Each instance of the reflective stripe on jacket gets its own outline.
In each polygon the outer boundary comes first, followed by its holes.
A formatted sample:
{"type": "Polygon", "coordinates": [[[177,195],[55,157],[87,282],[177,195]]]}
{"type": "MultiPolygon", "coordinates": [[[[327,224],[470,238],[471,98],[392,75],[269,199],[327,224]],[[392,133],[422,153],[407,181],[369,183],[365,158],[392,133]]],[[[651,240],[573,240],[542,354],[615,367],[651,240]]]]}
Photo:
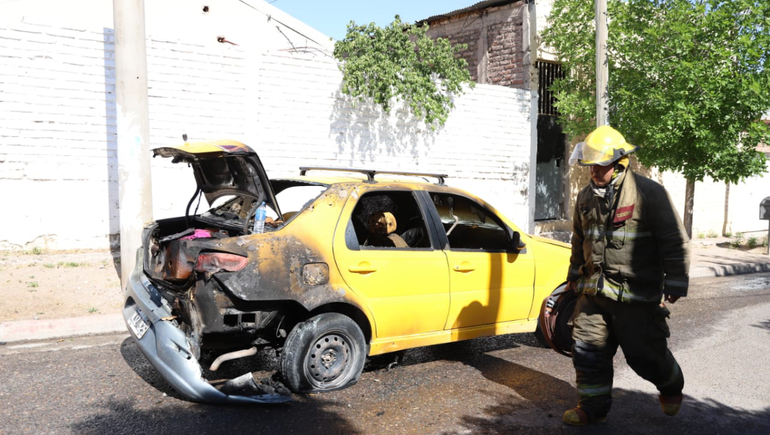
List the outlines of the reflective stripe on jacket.
{"type": "Polygon", "coordinates": [[[663,293],[678,296],[686,296],[689,282],[689,241],[680,218],[666,190],[656,182],[627,170],[619,189],[619,197],[614,210],[608,199],[597,196],[589,185],[578,194],[573,217],[572,253],[567,280],[577,282],[579,293],[598,294],[622,302],[660,302],[663,293]]]}

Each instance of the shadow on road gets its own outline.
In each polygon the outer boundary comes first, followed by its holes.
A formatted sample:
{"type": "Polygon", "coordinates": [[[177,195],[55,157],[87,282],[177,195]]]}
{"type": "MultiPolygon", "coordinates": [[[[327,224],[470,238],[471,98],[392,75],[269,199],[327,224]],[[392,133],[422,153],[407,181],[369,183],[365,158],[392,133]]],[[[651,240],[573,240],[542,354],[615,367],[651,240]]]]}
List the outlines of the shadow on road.
{"type": "Polygon", "coordinates": [[[126,363],[142,380],[162,393],[174,398],[182,400],[186,400],[173,389],[153,366],[149,362],[141,352],[132,337],[128,337],[121,343],[120,350],[121,355],[126,363]]]}
{"type": "Polygon", "coordinates": [[[262,434],[310,433],[322,427],[325,432],[335,434],[357,434],[361,433],[346,420],[334,409],[347,406],[327,399],[318,400],[313,396],[293,396],[295,401],[288,404],[264,405],[219,405],[201,404],[188,401],[175,392],[149,363],[130,337],[122,342],[120,352],[127,365],[142,379],[159,391],[179,400],[174,402],[160,400],[156,404],[146,403],[133,399],[114,399],[96,404],[87,417],[69,426],[74,434],[106,434],[115,435],[144,433],[163,434],[242,433],[262,434]]]}
{"type": "Polygon", "coordinates": [[[522,333],[480,338],[445,344],[412,349],[408,350],[401,361],[401,365],[406,366],[440,360],[455,361],[463,362],[467,359],[490,352],[507,349],[514,349],[521,346],[540,347],[534,335],[522,333]]]}
{"type": "Polygon", "coordinates": [[[764,320],[766,321],[762,321],[757,324],[750,325],[753,327],[764,329],[770,332],[770,320],[764,320]]]}
{"type": "Polygon", "coordinates": [[[485,354],[465,361],[464,364],[474,367],[486,378],[494,382],[509,388],[538,408],[545,409],[553,408],[556,403],[566,410],[573,406],[577,396],[577,390],[569,383],[549,375],[495,356],[485,354]]]}
{"type": "Polygon", "coordinates": [[[417,348],[374,356],[369,358],[363,372],[369,372],[381,370],[391,367],[402,367],[442,360],[449,361],[463,361],[464,359],[489,352],[506,349],[514,349],[521,346],[534,347],[542,347],[532,333],[520,333],[489,337],[485,337],[438,345],[417,348]]]}
{"type": "Polygon", "coordinates": [[[310,396],[299,402],[294,402],[290,405],[230,405],[226,406],[184,403],[147,409],[147,404],[139,403],[132,399],[113,400],[103,403],[94,405],[95,408],[88,417],[70,426],[73,433],[86,434],[134,435],[140,433],[159,435],[164,434],[206,434],[210,433],[263,434],[311,433],[322,427],[324,433],[337,434],[360,434],[361,432],[356,429],[331,408],[342,406],[334,403],[316,401],[310,396]]]}
{"type": "MultiPolygon", "coordinates": [[[[547,408],[537,412],[520,403],[504,402],[485,408],[484,415],[468,415],[461,417],[462,430],[442,433],[446,435],[465,433],[482,434],[573,434],[577,433],[649,435],[662,433],[693,434],[727,434],[764,435],[770,432],[770,407],[760,411],[747,411],[730,407],[715,401],[698,401],[686,396],[683,408],[679,415],[673,418],[663,415],[654,395],[637,391],[615,390],[613,408],[606,423],[591,425],[585,428],[576,428],[565,425],[561,422],[561,412],[574,406],[576,396],[557,409],[549,404],[547,408]]],[[[556,403],[564,400],[563,395],[554,399],[556,403]]],[[[548,400],[545,394],[542,400],[548,400]]]]}
{"type": "MultiPolygon", "coordinates": [[[[461,417],[464,430],[456,432],[442,432],[447,435],[463,433],[484,434],[511,434],[574,433],[578,429],[564,425],[561,421],[561,413],[575,406],[577,399],[577,392],[572,384],[555,378],[547,374],[489,355],[481,355],[462,362],[475,368],[487,379],[509,388],[527,401],[510,398],[504,398],[494,405],[487,406],[483,415],[468,415],[461,417]]],[[[763,435],[770,432],[770,407],[755,412],[731,407],[713,400],[698,401],[686,395],[682,411],[674,418],[662,415],[656,395],[637,391],[614,389],[613,394],[613,407],[606,424],[597,424],[581,430],[595,434],[641,434],[674,433],[713,434],[734,433],[763,435]]]]}
{"type": "MultiPolygon", "coordinates": [[[[552,375],[550,369],[562,372],[570,362],[567,358],[530,360],[533,364],[511,360],[520,354],[504,350],[537,344],[529,333],[510,336],[476,340],[411,350],[403,356],[402,366],[406,369],[397,376],[406,378],[422,371],[406,368],[439,360],[455,361],[472,368],[487,380],[503,388],[490,388],[489,383],[472,381],[478,376],[468,376],[467,391],[481,392],[487,399],[482,406],[452,407],[446,428],[434,427],[438,432],[413,426],[408,433],[475,434],[572,434],[576,433],[653,435],[663,433],[702,434],[770,434],[770,407],[759,410],[745,410],[710,399],[698,400],[686,395],[683,410],[673,419],[662,414],[656,396],[652,393],[621,389],[613,390],[614,404],[607,423],[595,425],[583,429],[568,427],[561,422],[561,413],[576,404],[577,393],[572,383],[552,375]]],[[[136,398],[98,402],[88,415],[70,426],[73,432],[90,434],[179,433],[267,433],[271,434],[324,432],[349,434],[373,433],[366,428],[377,428],[384,433],[406,433],[381,422],[368,424],[350,416],[352,402],[354,412],[364,414],[380,407],[399,407],[393,401],[406,400],[423,382],[405,382],[403,392],[396,381],[376,387],[356,386],[360,391],[346,390],[343,395],[293,396],[295,401],[288,405],[226,406],[198,404],[185,401],[160,401],[151,404],[136,398]],[[370,400],[378,395],[382,405],[370,400]],[[360,396],[363,403],[355,404],[360,396]]],[[[147,362],[130,339],[121,346],[121,354],[137,375],[160,391],[174,393],[147,362]]],[[[719,387],[715,385],[713,397],[719,397],[719,387]]],[[[395,422],[406,416],[397,413],[395,422]]],[[[432,382],[429,376],[423,381],[432,382]]]]}

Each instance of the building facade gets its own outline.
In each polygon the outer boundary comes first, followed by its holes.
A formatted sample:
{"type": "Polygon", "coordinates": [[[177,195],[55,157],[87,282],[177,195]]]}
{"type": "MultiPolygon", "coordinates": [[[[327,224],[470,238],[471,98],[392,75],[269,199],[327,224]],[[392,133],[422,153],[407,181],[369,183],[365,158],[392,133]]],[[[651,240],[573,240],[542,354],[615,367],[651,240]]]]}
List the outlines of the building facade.
{"type": "MultiPolygon", "coordinates": [[[[202,4],[179,0],[145,3],[150,148],[182,143],[183,133],[192,141],[227,138],[241,141],[256,149],[271,177],[297,175],[299,166],[338,166],[449,173],[448,183],[479,193],[527,231],[532,231],[529,176],[533,129],[529,120],[534,98],[528,90],[480,85],[456,98],[456,105],[445,125],[435,130],[414,119],[409,111],[397,104],[388,115],[373,104],[354,104],[340,91],[341,77],[331,39],[261,0],[241,2],[214,0],[202,4]]],[[[0,215],[0,250],[115,248],[120,228],[117,139],[123,115],[116,107],[114,40],[111,1],[79,0],[65,4],[55,0],[31,0],[5,3],[0,23],[0,53],[5,68],[0,69],[0,191],[9,212],[0,215]]],[[[195,190],[190,170],[160,158],[151,160],[153,218],[181,215],[195,190]]]]}

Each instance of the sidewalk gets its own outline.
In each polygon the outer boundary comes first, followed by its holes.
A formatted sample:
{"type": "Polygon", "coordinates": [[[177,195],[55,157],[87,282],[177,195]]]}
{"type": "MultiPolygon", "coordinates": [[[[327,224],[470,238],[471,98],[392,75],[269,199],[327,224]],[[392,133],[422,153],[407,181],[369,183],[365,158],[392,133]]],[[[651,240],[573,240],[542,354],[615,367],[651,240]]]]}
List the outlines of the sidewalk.
{"type": "MultiPolygon", "coordinates": [[[[113,313],[47,320],[30,320],[6,322],[0,323],[0,344],[98,334],[128,333],[120,311],[113,313]]],[[[758,253],[752,253],[725,247],[729,239],[698,239],[692,241],[692,259],[690,271],[690,278],[701,278],[727,276],[752,273],[770,272],[770,256],[758,253]]]]}
{"type": "Polygon", "coordinates": [[[752,252],[748,252],[738,249],[731,249],[727,247],[731,239],[723,238],[714,239],[695,239],[691,241],[692,255],[690,270],[690,278],[698,278],[728,276],[752,273],[770,272],[770,255],[765,255],[766,247],[756,249],[752,252]]]}
{"type": "Polygon", "coordinates": [[[79,317],[45,320],[30,320],[7,322],[0,323],[0,344],[24,341],[43,340],[88,335],[107,334],[123,332],[128,332],[121,313],[113,313],[111,314],[94,315],[79,317]]]}

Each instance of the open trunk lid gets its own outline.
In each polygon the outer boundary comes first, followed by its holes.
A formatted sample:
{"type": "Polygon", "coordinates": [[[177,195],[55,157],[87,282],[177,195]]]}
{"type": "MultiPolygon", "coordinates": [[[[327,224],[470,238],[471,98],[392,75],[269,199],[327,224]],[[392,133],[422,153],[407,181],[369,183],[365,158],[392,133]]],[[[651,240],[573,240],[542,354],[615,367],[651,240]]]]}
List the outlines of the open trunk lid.
{"type": "Polygon", "coordinates": [[[263,202],[280,216],[280,212],[274,191],[258,156],[250,147],[231,139],[207,142],[186,143],[182,145],[157,148],[153,150],[154,155],[172,159],[173,163],[186,162],[193,170],[197,185],[184,216],[159,220],[146,227],[143,236],[145,255],[144,272],[157,284],[161,283],[170,289],[183,289],[191,284],[190,278],[199,255],[203,251],[231,252],[239,247],[228,243],[232,238],[250,234],[256,207],[263,202]],[[197,196],[202,193],[211,207],[215,202],[220,203],[203,213],[191,215],[190,206],[197,196]],[[216,201],[224,196],[225,201],[216,201]]]}
{"type": "Polygon", "coordinates": [[[188,143],[178,146],[160,147],[153,150],[153,156],[159,156],[172,159],[173,163],[184,162],[189,164],[193,169],[197,185],[210,205],[218,198],[226,195],[247,196],[254,199],[257,205],[263,201],[274,210],[280,214],[273,190],[266,173],[256,152],[244,144],[233,140],[219,140],[204,142],[188,143]]]}

